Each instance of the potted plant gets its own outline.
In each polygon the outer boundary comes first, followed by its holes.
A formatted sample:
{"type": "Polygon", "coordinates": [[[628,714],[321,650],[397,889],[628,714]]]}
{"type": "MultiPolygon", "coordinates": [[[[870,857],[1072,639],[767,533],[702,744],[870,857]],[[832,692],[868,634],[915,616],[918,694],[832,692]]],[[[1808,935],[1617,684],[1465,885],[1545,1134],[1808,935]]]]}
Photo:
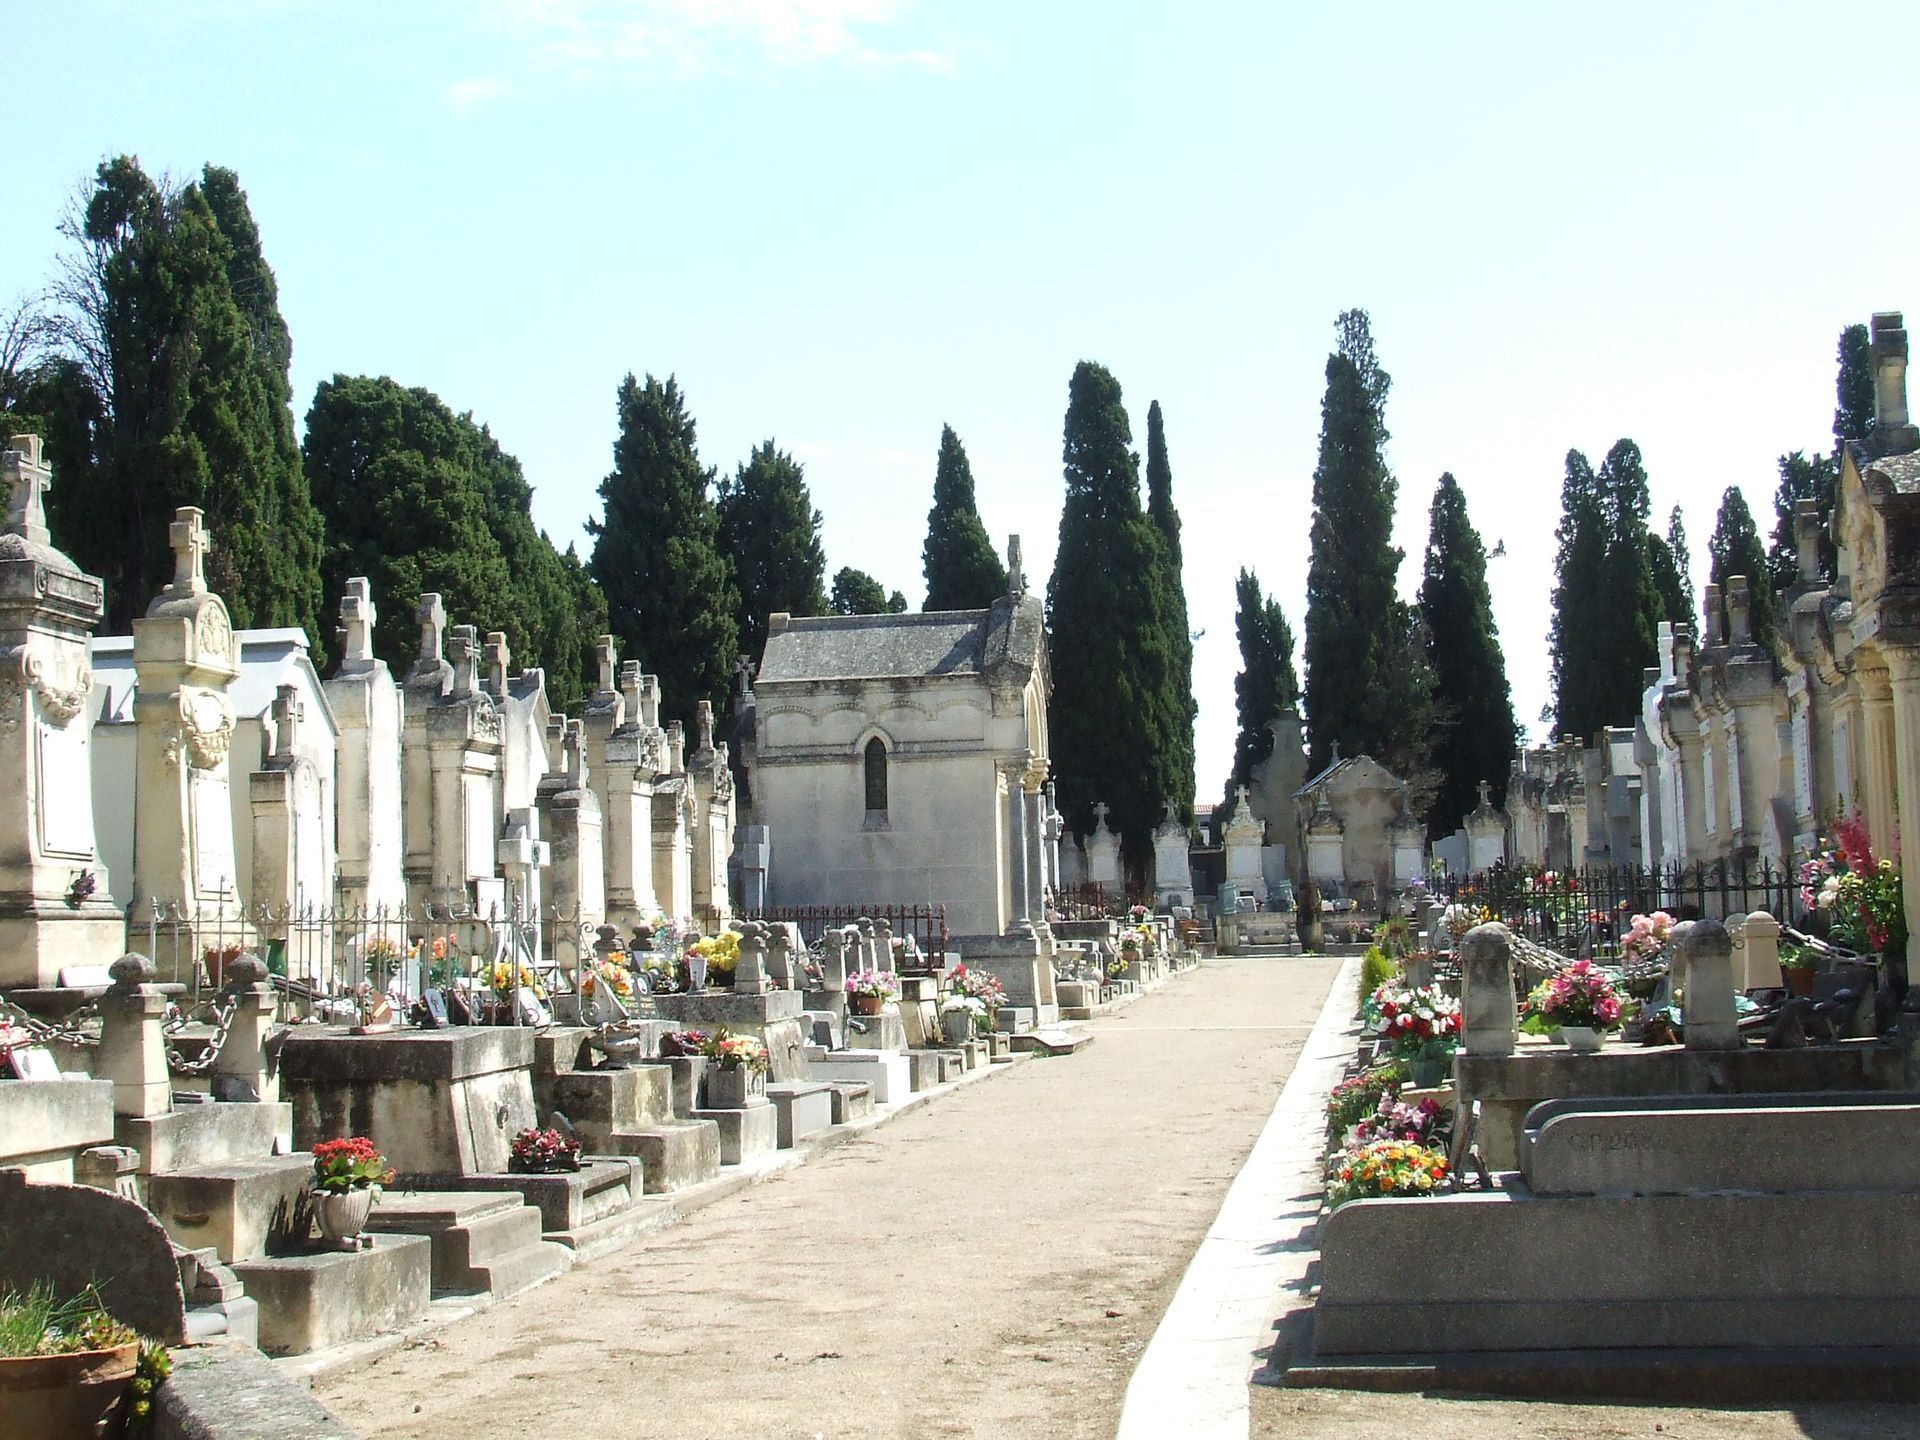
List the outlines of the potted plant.
{"type": "Polygon", "coordinates": [[[509,1172],[519,1174],[548,1174],[576,1172],[580,1169],[580,1143],[557,1129],[530,1128],[519,1131],[511,1145],[509,1160],[509,1172]]]}
{"type": "Polygon", "coordinates": [[[756,1036],[731,1034],[723,1027],[718,1027],[703,1045],[703,1052],[709,1062],[707,1082],[709,1107],[717,1109],[744,1109],[757,1097],[764,1096],[769,1057],[764,1043],[756,1036]]]}
{"type": "Polygon", "coordinates": [[[976,1028],[981,1031],[992,1031],[998,1011],[1005,1002],[1005,990],[1002,982],[998,976],[990,972],[970,970],[963,963],[956,966],[948,981],[955,994],[980,1001],[984,1011],[984,1018],[976,1028]]]}
{"type": "Polygon", "coordinates": [[[1811,996],[1814,992],[1821,958],[1809,948],[1788,945],[1781,948],[1780,960],[1783,982],[1789,994],[1795,996],[1811,996]]]}
{"type": "Polygon", "coordinates": [[[1444,1082],[1463,1029],[1458,1001],[1437,985],[1414,987],[1391,981],[1370,996],[1370,1026],[1385,1041],[1392,1055],[1406,1064],[1413,1088],[1430,1088],[1444,1082]]]}
{"type": "Polygon", "coordinates": [[[371,1140],[364,1136],[317,1142],[313,1150],[313,1188],[315,1215],[323,1235],[335,1248],[354,1249],[383,1186],[392,1180],[394,1173],[371,1140]]]}
{"type": "Polygon", "coordinates": [[[1608,1033],[1621,1027],[1626,1010],[1610,974],[1587,960],[1579,960],[1541,984],[1529,995],[1522,1027],[1535,1034],[1544,1028],[1579,1054],[1599,1051],[1608,1033]]]}
{"type": "MultiPolygon", "coordinates": [[[[108,1314],[93,1287],[65,1300],[57,1298],[50,1284],[42,1282],[26,1290],[0,1293],[0,1428],[7,1435],[31,1436],[38,1440],[79,1440],[117,1431],[113,1416],[145,1398],[133,1396],[136,1373],[141,1367],[142,1347],[137,1333],[108,1314]]],[[[165,1350],[160,1349],[155,1362],[164,1374],[165,1350]]]]}
{"type": "Polygon", "coordinates": [[[898,996],[899,986],[896,975],[892,971],[873,969],[861,969],[848,974],[845,990],[849,1004],[856,1015],[872,1016],[881,1014],[887,1004],[898,996]]]}
{"type": "Polygon", "coordinates": [[[955,994],[943,999],[940,1009],[944,1034],[950,1044],[959,1046],[971,1042],[987,1022],[988,1014],[985,1004],[980,1000],[970,996],[955,994]]]}
{"type": "Polygon", "coordinates": [[[690,973],[699,975],[692,988],[699,989],[710,983],[720,987],[732,987],[737,970],[740,939],[738,931],[727,930],[720,934],[695,941],[686,951],[690,973]]]}
{"type": "Polygon", "coordinates": [[[1450,1170],[1444,1152],[1415,1140],[1392,1138],[1367,1142],[1345,1152],[1336,1164],[1329,1182],[1328,1202],[1333,1209],[1355,1199],[1432,1196],[1442,1185],[1450,1170]]]}

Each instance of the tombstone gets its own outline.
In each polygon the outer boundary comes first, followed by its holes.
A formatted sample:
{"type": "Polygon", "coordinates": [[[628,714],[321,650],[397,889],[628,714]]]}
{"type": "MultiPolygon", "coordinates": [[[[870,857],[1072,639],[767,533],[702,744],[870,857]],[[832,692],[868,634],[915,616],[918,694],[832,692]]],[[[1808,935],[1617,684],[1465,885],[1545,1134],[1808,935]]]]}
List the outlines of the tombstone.
{"type": "Polygon", "coordinates": [[[1517,1034],[1511,932],[1498,922],[1479,925],[1468,931],[1460,944],[1461,970],[1462,1052],[1472,1055],[1508,1056],[1516,1052],[1517,1034]]]}
{"type": "Polygon", "coordinates": [[[657,905],[669,915],[689,918],[693,911],[692,872],[692,835],[694,803],[688,777],[683,773],[668,773],[655,779],[652,797],[651,838],[652,882],[657,905]]]}
{"type": "Polygon", "coordinates": [[[415,614],[420,627],[420,651],[403,684],[402,765],[403,865],[409,903],[417,908],[428,900],[434,892],[434,814],[435,792],[429,736],[429,717],[451,688],[452,668],[445,656],[446,614],[440,594],[430,592],[420,595],[415,614]]]}
{"type": "Polygon", "coordinates": [[[844,993],[847,973],[846,953],[850,944],[849,929],[844,927],[827,927],[822,936],[823,968],[822,988],[829,993],[844,993]]]}
{"type": "Polygon", "coordinates": [[[534,807],[522,807],[511,811],[497,846],[497,859],[507,884],[512,911],[537,926],[544,910],[542,872],[552,864],[551,845],[540,837],[539,810],[534,807]]]}
{"type": "Polygon", "coordinates": [[[1121,870],[1119,836],[1108,824],[1109,807],[1104,802],[1094,805],[1094,828],[1085,841],[1088,882],[1118,894],[1123,890],[1121,870]]]}
{"type": "Polygon", "coordinates": [[[1699,920],[1676,925],[1670,938],[1677,984],[1683,988],[1683,1022],[1687,1050],[1731,1050],[1743,1047],[1737,1023],[1731,956],[1731,940],[1724,926],[1716,920],[1699,920]]]}
{"type": "MultiPolygon", "coordinates": [[[[1491,804],[1490,783],[1482,779],[1478,785],[1479,804],[1466,818],[1469,873],[1477,874],[1495,867],[1505,860],[1506,828],[1504,815],[1491,804]]],[[[1569,863],[1577,865],[1580,858],[1576,853],[1569,863]]]]}
{"type": "Polygon", "coordinates": [[[288,975],[324,981],[331,957],[317,926],[308,923],[331,905],[335,862],[333,840],[336,806],[311,757],[301,752],[300,727],[305,715],[296,686],[286,683],[276,688],[261,768],[248,776],[252,860],[250,906],[263,927],[261,938],[284,945],[288,975]]]}
{"type": "Polygon", "coordinates": [[[746,921],[737,924],[740,935],[739,952],[733,988],[735,995],[764,994],[774,989],[767,972],[767,927],[758,922],[746,921]]]}
{"type": "Polygon", "coordinates": [[[727,884],[727,865],[734,829],[734,783],[726,745],[715,743],[713,710],[710,701],[700,700],[696,712],[696,746],[686,762],[693,804],[689,863],[692,915],[702,925],[723,927],[731,915],[727,884]]]}
{"type": "Polygon", "coordinates": [[[890,920],[883,916],[873,920],[873,952],[877,968],[893,972],[898,968],[895,961],[894,938],[890,920]]]}
{"type": "Polygon", "coordinates": [[[137,749],[134,898],[137,905],[177,906],[189,954],[198,954],[207,943],[250,945],[251,937],[238,891],[230,781],[230,746],[236,722],[229,689],[238,675],[237,646],[225,604],[207,588],[203,566],[211,541],[198,508],[182,507],[169,528],[175,574],[134,625],[137,749]]]}
{"type": "Polygon", "coordinates": [[[542,780],[538,804],[544,833],[548,835],[552,856],[550,883],[551,903],[556,917],[570,922],[577,937],[601,927],[607,913],[602,816],[587,764],[584,724],[580,721],[563,720],[560,745],[563,766],[542,780]]]}
{"type": "Polygon", "coordinates": [[[406,900],[403,860],[401,744],[403,717],[401,691],[385,664],[373,653],[373,635],[377,614],[367,578],[349,578],[339,607],[342,654],[336,673],[323,685],[337,724],[335,798],[336,887],[345,908],[397,917],[406,900]]]}
{"type": "Polygon", "coordinates": [[[750,825],[741,827],[738,849],[740,863],[742,907],[748,913],[758,913],[766,909],[769,903],[770,859],[770,831],[766,826],[750,825]]]}
{"type": "Polygon", "coordinates": [[[1780,922],[1767,912],[1757,910],[1744,918],[1739,957],[1740,967],[1736,979],[1736,986],[1743,991],[1775,986],[1781,983],[1779,948],[1780,922]]]}
{"type": "Polygon", "coordinates": [[[1166,814],[1153,833],[1155,870],[1154,901],[1170,906],[1179,905],[1191,907],[1194,903],[1190,851],[1190,833],[1187,825],[1180,821],[1169,806],[1166,814]]]}
{"type": "Polygon", "coordinates": [[[0,481],[7,489],[7,516],[0,538],[0,651],[11,658],[0,684],[0,786],[13,800],[0,815],[0,986],[53,986],[63,968],[100,964],[123,944],[123,920],[108,898],[108,877],[97,850],[92,801],[91,718],[85,713],[93,685],[88,639],[103,614],[103,585],[50,545],[42,499],[52,480],[37,435],[14,436],[0,457],[0,481]]]}
{"type": "Polygon", "coordinates": [[[767,972],[775,989],[801,989],[795,965],[795,952],[788,923],[775,923],[767,927],[767,972]]]}
{"type": "Polygon", "coordinates": [[[499,710],[478,684],[479,643],[473,626],[459,625],[450,629],[446,647],[452,673],[446,694],[426,709],[425,728],[431,779],[429,824],[431,856],[427,901],[440,905],[465,907],[481,895],[480,885],[496,875],[497,797],[503,743],[499,710]]]}
{"type": "Polygon", "coordinates": [[[620,669],[620,722],[605,738],[606,776],[602,789],[607,914],[619,924],[630,927],[647,920],[660,908],[654,884],[652,832],[656,767],[652,738],[642,719],[643,676],[638,662],[626,662],[620,669]]]}
{"type": "Polygon", "coordinates": [[[871,917],[862,916],[854,924],[858,934],[859,969],[876,970],[883,968],[878,955],[874,922],[871,917]]]}
{"type": "Polygon", "coordinates": [[[1260,905],[1266,903],[1267,891],[1262,856],[1265,826],[1252,812],[1248,788],[1243,785],[1236,789],[1234,812],[1223,833],[1227,881],[1241,894],[1252,894],[1260,905]]]}

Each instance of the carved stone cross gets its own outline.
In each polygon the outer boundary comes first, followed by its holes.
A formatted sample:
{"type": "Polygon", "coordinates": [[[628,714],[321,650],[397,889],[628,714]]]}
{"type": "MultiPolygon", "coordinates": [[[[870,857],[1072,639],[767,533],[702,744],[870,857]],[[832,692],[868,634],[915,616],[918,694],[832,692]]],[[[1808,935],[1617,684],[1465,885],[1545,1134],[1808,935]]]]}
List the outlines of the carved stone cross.
{"type": "Polygon", "coordinates": [[[428,591],[420,596],[415,616],[421,628],[420,659],[439,663],[443,659],[447,616],[441,594],[428,591]]]}
{"type": "Polygon", "coordinates": [[[580,720],[567,720],[561,741],[564,767],[568,788],[574,790],[584,789],[587,782],[587,769],[583,741],[583,726],[580,720]]]}
{"type": "Polygon", "coordinates": [[[6,532],[20,535],[34,544],[46,545],[51,542],[45,520],[44,496],[51,483],[51,467],[43,461],[39,435],[20,435],[12,437],[0,461],[0,475],[7,488],[6,532]]]}
{"type": "Polygon", "coordinates": [[[479,648],[477,628],[470,625],[452,626],[448,636],[447,647],[453,670],[453,676],[450,694],[458,698],[468,698],[477,694],[477,665],[479,648]]]}
{"type": "Polygon", "coordinates": [[[1024,574],[1022,548],[1020,536],[1016,534],[1010,537],[1008,552],[1009,593],[1017,596],[1026,594],[1026,580],[1024,574]]]}
{"type": "Polygon", "coordinates": [[[624,697],[627,720],[638,724],[641,712],[641,694],[643,686],[642,666],[639,661],[631,660],[622,663],[619,674],[619,687],[624,697]]]}
{"type": "Polygon", "coordinates": [[[659,721],[660,685],[658,675],[648,674],[642,677],[640,691],[640,723],[649,729],[657,728],[659,721]]]}
{"type": "Polygon", "coordinates": [[[615,693],[616,684],[617,639],[613,634],[606,634],[599,637],[596,647],[599,680],[598,689],[601,694],[615,693]]]}
{"type": "Polygon", "coordinates": [[[714,716],[711,702],[704,699],[698,702],[696,710],[696,721],[698,737],[696,753],[710,752],[714,745],[714,716]]]}
{"type": "Polygon", "coordinates": [[[169,528],[169,541],[175,560],[175,574],[170,588],[196,594],[205,592],[204,559],[212,543],[203,522],[203,511],[196,507],[181,507],[175,511],[175,518],[169,528]]]}
{"type": "Polygon", "coordinates": [[[377,611],[371,596],[370,581],[364,577],[348,578],[339,609],[341,623],[340,632],[343,639],[343,662],[365,662],[374,659],[372,636],[377,617],[377,611]]]}
{"type": "Polygon", "coordinates": [[[278,686],[271,710],[274,732],[273,748],[275,756],[292,756],[296,751],[299,723],[305,718],[297,687],[285,684],[278,686]]]}
{"type": "Polygon", "coordinates": [[[487,673],[485,686],[496,699],[504,700],[507,695],[507,679],[511,656],[506,634],[502,632],[488,632],[485,638],[484,655],[487,673]]]}

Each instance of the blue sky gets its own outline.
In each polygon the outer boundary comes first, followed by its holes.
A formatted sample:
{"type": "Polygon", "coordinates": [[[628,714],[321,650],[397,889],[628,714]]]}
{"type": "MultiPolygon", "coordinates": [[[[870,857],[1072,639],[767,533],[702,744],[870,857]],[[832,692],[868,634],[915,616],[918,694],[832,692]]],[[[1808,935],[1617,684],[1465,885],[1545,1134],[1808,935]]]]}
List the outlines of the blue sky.
{"type": "Polygon", "coordinates": [[[932,0],[263,0],[65,1],[8,18],[17,126],[0,247],[0,296],[34,289],[52,269],[59,208],[102,157],[125,150],[180,176],[211,160],[236,169],[249,193],[294,337],[296,411],[330,373],[389,373],[483,419],[527,468],[539,521],[562,543],[578,535],[609,463],[616,385],[627,370],[680,376],[709,462],[729,469],[768,436],[805,460],[833,568],[853,563],[919,600],[921,544],[941,423],[966,441],[990,533],[1021,532],[1035,583],[1049,570],[1059,518],[1061,418],[1073,363],[1096,358],[1121,378],[1142,447],[1148,400],[1165,408],[1197,643],[1200,799],[1217,795],[1232,753],[1233,575],[1252,565],[1300,630],[1322,371],[1338,310],[1366,306],[1388,371],[1405,591],[1416,589],[1434,480],[1452,470],[1490,547],[1497,611],[1520,718],[1533,727],[1549,692],[1546,632],[1562,456],[1632,435],[1646,452],[1657,515],[1685,506],[1698,579],[1721,490],[1736,483],[1768,527],[1777,454],[1830,443],[1834,338],[1843,324],[1919,301],[1912,121],[1898,69],[1920,46],[1920,11],[1881,4],[1348,5],[936,3],[932,0]]]}

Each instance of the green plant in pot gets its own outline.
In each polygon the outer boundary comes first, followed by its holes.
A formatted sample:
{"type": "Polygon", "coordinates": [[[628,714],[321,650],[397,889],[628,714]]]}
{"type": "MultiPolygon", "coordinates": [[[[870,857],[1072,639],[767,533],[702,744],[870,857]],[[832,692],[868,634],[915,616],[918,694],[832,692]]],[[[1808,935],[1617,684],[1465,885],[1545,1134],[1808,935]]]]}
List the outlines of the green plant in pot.
{"type": "Polygon", "coordinates": [[[144,1433],[155,1387],[171,1368],[164,1347],[143,1344],[137,1332],[108,1314],[95,1287],[62,1299],[45,1281],[25,1290],[0,1292],[0,1433],[44,1440],[80,1440],[102,1434],[144,1433]]]}
{"type": "Polygon", "coordinates": [[[357,1249],[372,1208],[385,1184],[392,1182],[393,1171],[371,1140],[361,1136],[315,1143],[313,1151],[313,1189],[315,1216],[324,1237],[334,1248],[357,1249]]]}
{"type": "Polygon", "coordinates": [[[1789,994],[1795,996],[1809,996],[1813,995],[1821,958],[1810,948],[1788,945],[1781,948],[1780,960],[1783,982],[1789,994]]]}

